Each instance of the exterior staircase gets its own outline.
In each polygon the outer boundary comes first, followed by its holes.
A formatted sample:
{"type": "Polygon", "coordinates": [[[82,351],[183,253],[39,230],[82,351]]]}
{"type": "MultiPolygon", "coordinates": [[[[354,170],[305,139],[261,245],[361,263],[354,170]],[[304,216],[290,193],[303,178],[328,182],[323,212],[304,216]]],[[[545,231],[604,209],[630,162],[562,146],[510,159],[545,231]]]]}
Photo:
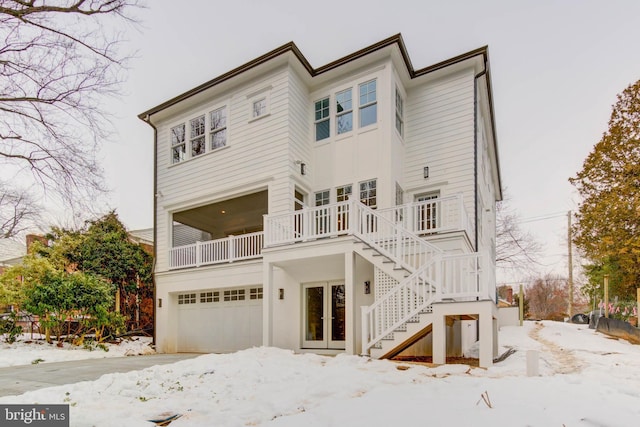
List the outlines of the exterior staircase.
{"type": "Polygon", "coordinates": [[[369,354],[375,358],[388,358],[393,357],[431,332],[433,320],[431,305],[451,296],[450,291],[461,296],[468,296],[461,289],[469,279],[461,276],[473,274],[473,280],[478,280],[477,254],[458,256],[447,256],[437,247],[390,219],[388,215],[375,211],[359,203],[351,205],[355,215],[355,227],[352,234],[361,242],[356,244],[355,251],[385,273],[397,280],[398,284],[368,307],[362,307],[362,326],[363,354],[369,354]],[[469,269],[464,267],[470,260],[473,266],[469,269]]]}
{"type": "Polygon", "coordinates": [[[436,300],[439,286],[437,271],[442,258],[441,250],[383,215],[361,204],[353,204],[356,226],[353,235],[363,243],[363,248],[355,250],[383,271],[398,281],[397,285],[370,306],[362,308],[363,354],[372,349],[371,356],[377,358],[393,356],[430,332],[431,318],[429,314],[431,304],[436,300]]]}

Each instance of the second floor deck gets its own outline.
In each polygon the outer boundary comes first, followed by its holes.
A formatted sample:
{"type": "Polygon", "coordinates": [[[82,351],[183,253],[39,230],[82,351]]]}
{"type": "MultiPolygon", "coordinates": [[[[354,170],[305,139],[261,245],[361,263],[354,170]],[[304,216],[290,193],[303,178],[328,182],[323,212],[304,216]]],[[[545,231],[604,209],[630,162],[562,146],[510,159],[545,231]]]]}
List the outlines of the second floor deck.
{"type": "MultiPolygon", "coordinates": [[[[219,239],[200,241],[190,244],[169,248],[169,269],[190,268],[260,258],[264,248],[295,244],[330,237],[353,234],[356,221],[352,200],[338,203],[314,207],[307,207],[293,212],[264,216],[263,231],[229,236],[219,239]]],[[[404,229],[428,240],[449,233],[457,232],[471,241],[475,232],[474,225],[465,209],[462,195],[450,196],[375,210],[378,215],[404,229]]],[[[372,217],[366,220],[364,226],[372,230],[377,228],[377,218],[372,217]]]]}

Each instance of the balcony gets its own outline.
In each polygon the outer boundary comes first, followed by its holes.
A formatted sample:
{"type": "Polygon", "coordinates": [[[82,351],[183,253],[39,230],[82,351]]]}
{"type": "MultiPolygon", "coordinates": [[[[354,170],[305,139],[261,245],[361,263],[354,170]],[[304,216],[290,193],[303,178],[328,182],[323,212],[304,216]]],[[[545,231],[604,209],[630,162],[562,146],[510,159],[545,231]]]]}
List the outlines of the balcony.
{"type": "MultiPolygon", "coordinates": [[[[198,234],[200,241],[173,247],[169,251],[169,269],[177,269],[219,264],[259,258],[262,256],[262,248],[284,245],[330,237],[352,234],[356,226],[361,230],[373,231],[378,228],[378,220],[374,217],[357,218],[352,206],[353,200],[334,204],[307,208],[289,213],[274,215],[264,215],[264,231],[229,236],[217,239],[206,239],[207,234],[198,234]]],[[[473,225],[465,209],[461,195],[457,195],[376,210],[376,213],[384,218],[385,222],[391,222],[410,232],[424,237],[451,232],[465,232],[471,241],[474,232],[473,225]]],[[[174,225],[174,231],[188,223],[185,219],[191,216],[182,214],[173,216],[181,220],[179,224],[174,225]]],[[[210,213],[220,209],[217,205],[210,213]]],[[[182,231],[177,234],[184,235],[190,234],[182,231]]],[[[200,225],[196,230],[205,230],[200,225]]],[[[190,226],[195,227],[192,220],[190,226]]]]}
{"type": "Polygon", "coordinates": [[[264,242],[264,232],[256,232],[235,236],[230,236],[226,238],[200,242],[192,244],[175,247],[170,249],[169,260],[169,269],[186,268],[225,263],[230,263],[236,261],[260,258],[264,242]]]}
{"type": "MultiPolygon", "coordinates": [[[[265,216],[265,246],[268,247],[294,243],[347,234],[352,234],[355,219],[351,207],[352,200],[334,204],[308,208],[285,214],[265,216]]],[[[456,195],[447,197],[439,198],[381,209],[375,211],[386,220],[420,236],[424,236],[461,231],[465,233],[472,242],[475,230],[472,222],[464,207],[462,195],[456,195]]],[[[376,222],[374,218],[360,220],[371,223],[364,225],[372,229],[376,227],[376,222]]]]}

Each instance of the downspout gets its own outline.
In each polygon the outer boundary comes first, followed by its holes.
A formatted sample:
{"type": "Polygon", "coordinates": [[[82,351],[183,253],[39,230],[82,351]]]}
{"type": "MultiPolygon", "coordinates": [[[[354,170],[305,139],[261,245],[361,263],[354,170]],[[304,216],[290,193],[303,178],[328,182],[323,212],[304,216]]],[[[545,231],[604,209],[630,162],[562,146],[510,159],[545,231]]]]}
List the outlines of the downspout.
{"type": "Polygon", "coordinates": [[[150,116],[148,113],[143,119],[143,121],[152,127],[154,133],[153,140],[153,160],[154,164],[153,181],[153,251],[152,274],[153,298],[153,336],[152,345],[156,345],[157,322],[156,309],[156,293],[155,272],[157,256],[157,233],[156,229],[157,211],[157,133],[158,135],[157,129],[150,120],[150,116]]]}
{"type": "MultiPolygon", "coordinates": [[[[473,105],[474,109],[474,203],[475,225],[474,239],[475,241],[475,251],[478,251],[479,236],[478,229],[479,229],[478,224],[479,220],[478,213],[478,199],[479,195],[478,188],[478,82],[477,84],[479,78],[486,74],[486,56],[484,56],[484,67],[482,71],[474,76],[474,101],[473,105]]],[[[476,341],[480,341],[479,322],[479,318],[476,321],[476,341]]],[[[477,286],[480,287],[479,276],[477,279],[477,286]]],[[[479,300],[478,296],[475,300],[479,300]]]]}
{"type": "Polygon", "coordinates": [[[478,227],[478,151],[478,98],[477,89],[478,85],[477,80],[486,74],[486,59],[485,57],[484,70],[474,76],[474,101],[473,105],[474,109],[474,203],[475,225],[474,247],[477,252],[478,249],[479,238],[478,227]]]}

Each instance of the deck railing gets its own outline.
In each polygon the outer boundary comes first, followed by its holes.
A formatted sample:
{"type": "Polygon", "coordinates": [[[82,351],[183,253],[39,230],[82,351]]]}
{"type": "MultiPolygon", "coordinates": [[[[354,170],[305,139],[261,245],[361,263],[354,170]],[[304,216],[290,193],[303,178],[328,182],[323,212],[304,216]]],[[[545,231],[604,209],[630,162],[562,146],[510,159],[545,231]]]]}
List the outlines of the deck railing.
{"type": "MultiPolygon", "coordinates": [[[[265,243],[267,247],[312,240],[324,237],[331,237],[343,234],[352,234],[358,230],[353,229],[355,215],[353,201],[346,201],[328,205],[313,207],[309,207],[293,212],[275,215],[266,215],[264,224],[265,234],[265,243]]],[[[387,223],[400,226],[411,233],[418,235],[423,235],[457,231],[465,231],[470,240],[474,234],[473,224],[464,206],[462,195],[455,195],[376,210],[376,217],[385,219],[387,223]]]]}
{"type": "Polygon", "coordinates": [[[466,231],[467,235],[471,238],[474,234],[473,224],[464,206],[462,194],[456,194],[456,195],[416,202],[378,210],[379,214],[390,220],[401,224],[406,229],[416,234],[420,235],[458,231],[466,231]]]}
{"type": "Polygon", "coordinates": [[[264,246],[264,232],[256,232],[235,236],[229,236],[226,238],[202,242],[171,248],[169,255],[169,268],[173,269],[234,262],[236,261],[261,257],[262,249],[264,246]]]}

